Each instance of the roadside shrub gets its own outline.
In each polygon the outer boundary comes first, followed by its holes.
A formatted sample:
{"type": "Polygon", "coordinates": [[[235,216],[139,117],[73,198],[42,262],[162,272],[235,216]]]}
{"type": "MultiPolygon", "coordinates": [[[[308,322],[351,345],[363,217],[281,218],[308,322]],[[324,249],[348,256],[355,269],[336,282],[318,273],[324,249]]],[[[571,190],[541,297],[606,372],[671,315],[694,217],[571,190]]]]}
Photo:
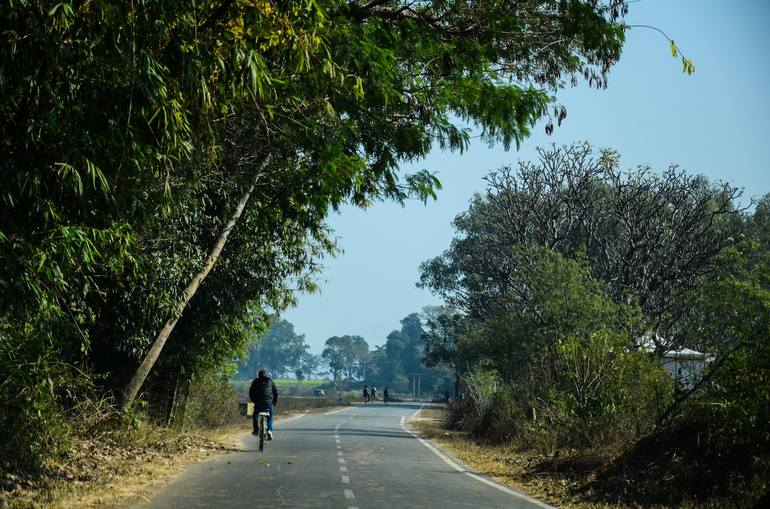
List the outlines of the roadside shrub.
{"type": "MultiPolygon", "coordinates": [[[[685,296],[691,304],[690,313],[682,319],[682,334],[700,350],[709,352],[714,358],[707,366],[704,377],[692,392],[679,393],[676,404],[669,408],[659,433],[661,440],[673,435],[682,441],[677,457],[690,468],[682,469],[672,464],[670,477],[689,480],[697,492],[703,482],[703,471],[709,475],[708,483],[716,493],[739,495],[746,500],[763,495],[770,498],[770,313],[770,223],[765,215],[763,230],[756,241],[747,241],[723,252],[718,261],[719,271],[717,277],[704,278],[685,296]]],[[[763,208],[760,204],[757,208],[758,215],[763,208]]]]}
{"type": "Polygon", "coordinates": [[[453,406],[453,412],[463,412],[451,418],[462,428],[495,441],[515,439],[523,445],[547,452],[562,447],[586,448],[604,446],[634,438],[651,430],[662,410],[671,401],[672,384],[665,372],[652,358],[632,346],[644,322],[640,308],[631,298],[618,303],[609,295],[606,283],[591,278],[584,258],[572,259],[548,249],[519,247],[514,250],[517,272],[506,300],[494,307],[494,313],[475,327],[468,327],[468,336],[464,340],[474,344],[480,353],[476,368],[463,376],[467,402],[453,406]]]}
{"type": "Polygon", "coordinates": [[[189,391],[184,407],[181,425],[184,429],[207,428],[213,428],[223,425],[241,421],[243,417],[239,415],[237,395],[233,390],[227,377],[222,374],[205,374],[194,376],[190,384],[189,391]]]}
{"type": "Polygon", "coordinates": [[[448,427],[464,430],[481,439],[497,443],[509,441],[519,432],[521,423],[525,417],[511,382],[506,382],[495,369],[476,368],[462,375],[462,389],[458,398],[451,399],[447,402],[446,423],[448,427]]]}
{"type": "MultiPolygon", "coordinates": [[[[688,335],[701,339],[704,347],[714,353],[715,358],[709,367],[709,376],[690,401],[687,411],[708,422],[721,423],[721,437],[739,443],[770,444],[770,246],[754,242],[741,244],[738,248],[726,251],[720,261],[725,274],[716,281],[704,278],[688,297],[695,303],[693,312],[688,321],[688,335]]],[[[765,235],[770,239],[770,222],[767,222],[765,235]]]]}
{"type": "Polygon", "coordinates": [[[623,339],[605,330],[599,330],[582,337],[567,336],[548,351],[551,374],[534,387],[533,412],[534,429],[546,432],[549,436],[550,447],[565,446],[598,448],[622,441],[627,441],[650,431],[663,408],[670,403],[673,389],[670,379],[661,367],[646,353],[630,349],[623,339]]]}
{"type": "Polygon", "coordinates": [[[55,349],[49,336],[35,332],[30,328],[10,331],[10,327],[1,327],[0,332],[0,372],[2,376],[0,383],[0,463],[7,468],[38,469],[45,458],[55,457],[65,451],[68,445],[72,425],[64,410],[91,387],[89,379],[54,353],[55,349]]]}
{"type": "Polygon", "coordinates": [[[475,435],[494,442],[508,441],[513,437],[523,416],[522,411],[513,397],[514,392],[510,386],[506,385],[498,374],[492,370],[477,369],[468,373],[463,377],[464,383],[464,392],[463,397],[449,401],[447,408],[447,424],[470,432],[475,435]]]}
{"type": "Polygon", "coordinates": [[[478,369],[467,373],[464,378],[465,384],[465,393],[464,398],[468,400],[468,405],[464,408],[465,412],[460,418],[459,423],[462,429],[478,433],[483,431],[489,423],[494,404],[498,399],[498,394],[502,387],[502,380],[495,371],[478,369]]]}

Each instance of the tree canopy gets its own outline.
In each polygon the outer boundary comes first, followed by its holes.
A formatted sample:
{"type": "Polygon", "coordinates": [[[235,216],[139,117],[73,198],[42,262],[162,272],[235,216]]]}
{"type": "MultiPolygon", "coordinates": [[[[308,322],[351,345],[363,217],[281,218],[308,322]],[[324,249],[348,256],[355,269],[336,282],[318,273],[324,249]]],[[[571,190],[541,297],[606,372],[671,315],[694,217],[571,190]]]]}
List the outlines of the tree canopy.
{"type": "Polygon", "coordinates": [[[625,2],[531,0],[509,4],[483,0],[468,3],[322,0],[203,2],[160,1],[53,3],[41,1],[9,2],[0,11],[4,51],[0,57],[0,138],[3,149],[0,203],[0,355],[8,380],[0,389],[4,429],[31,462],[50,439],[33,430],[57,430],[57,412],[87,388],[124,395],[127,380],[137,392],[148,374],[146,396],[164,408],[195,371],[218,368],[247,345],[246,327],[266,328],[269,313],[291,304],[294,290],[311,290],[319,258],[336,250],[323,222],[328,212],[346,202],[365,206],[378,199],[430,198],[440,184],[428,171],[402,176],[397,165],[424,156],[433,145],[463,151],[470,137],[465,125],[476,125],[489,143],[518,144],[543,115],[562,121],[566,111],[554,101],[557,90],[582,76],[593,86],[605,87],[607,70],[620,58],[625,2]],[[142,377],[136,366],[156,351],[142,377]],[[30,400],[34,411],[21,409],[30,400]]]}
{"type": "Polygon", "coordinates": [[[737,200],[742,192],[726,183],[711,184],[701,176],[691,176],[674,165],[659,174],[644,166],[626,172],[619,167],[619,154],[611,150],[595,151],[588,143],[538,150],[540,159],[534,162],[522,161],[516,168],[506,167],[488,173],[488,193],[475,197],[469,209],[456,217],[455,226],[459,234],[447,251],[422,265],[420,284],[445,298],[447,303],[474,317],[488,316],[502,306],[510,308],[517,305],[510,300],[510,292],[517,290],[518,272],[527,259],[512,249],[518,246],[543,246],[571,257],[585,257],[593,278],[607,281],[612,297],[619,302],[638,302],[649,319],[648,326],[667,340],[675,341],[677,320],[682,312],[680,294],[702,276],[715,270],[714,257],[737,240],[743,227],[737,200]]]}
{"type": "Polygon", "coordinates": [[[588,144],[539,149],[539,160],[489,172],[487,193],[477,196],[455,220],[457,234],[445,252],[421,265],[420,285],[442,297],[446,305],[430,309],[425,325],[425,358],[430,365],[444,365],[453,370],[463,388],[450,410],[450,420],[460,427],[484,437],[551,454],[562,447],[599,451],[612,442],[631,455],[627,444],[646,436],[654,443],[674,437],[692,447],[688,460],[704,466],[737,447],[729,468],[716,476],[726,489],[749,485],[768,471],[765,459],[746,469],[737,456],[766,457],[769,441],[766,416],[768,364],[768,197],[748,205],[741,203],[741,191],[724,182],[714,183],[673,166],[657,172],[646,166],[621,171],[619,153],[609,150],[596,151],[588,144]],[[661,357],[679,359],[682,348],[696,349],[690,386],[663,371],[661,357]],[[698,429],[697,441],[689,435],[698,429]]]}
{"type": "Polygon", "coordinates": [[[303,378],[315,369],[304,334],[297,334],[292,323],[282,319],[277,319],[271,326],[265,335],[260,338],[254,338],[250,346],[250,350],[246,359],[238,364],[238,376],[245,379],[254,378],[260,369],[267,369],[271,376],[282,378],[299,374],[298,378],[303,378]]]}

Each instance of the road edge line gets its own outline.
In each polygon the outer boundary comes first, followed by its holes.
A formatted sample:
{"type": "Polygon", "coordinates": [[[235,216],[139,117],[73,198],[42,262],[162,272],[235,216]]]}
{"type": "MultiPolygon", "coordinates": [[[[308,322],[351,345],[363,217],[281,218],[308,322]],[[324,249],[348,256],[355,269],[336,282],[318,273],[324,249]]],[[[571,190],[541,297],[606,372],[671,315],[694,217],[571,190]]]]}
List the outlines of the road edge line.
{"type": "Polygon", "coordinates": [[[324,415],[330,415],[338,413],[345,411],[350,410],[355,407],[351,406],[349,406],[347,407],[335,410],[329,412],[325,412],[324,415]]]}
{"type": "Polygon", "coordinates": [[[278,417],[280,418],[275,419],[275,422],[283,423],[289,421],[298,419],[308,414],[304,413],[299,413],[301,414],[296,414],[290,417],[282,418],[278,417]]]}
{"type": "Polygon", "coordinates": [[[424,408],[426,404],[424,403],[410,416],[410,420],[411,419],[415,418],[420,411],[424,408]]]}
{"type": "Polygon", "coordinates": [[[401,428],[419,441],[423,445],[430,450],[444,462],[454,469],[478,481],[511,495],[540,507],[547,509],[555,509],[554,507],[536,499],[512,489],[499,483],[483,477],[475,473],[460,465],[454,461],[427,440],[421,437],[415,432],[410,429],[405,424],[401,424],[401,428]]]}

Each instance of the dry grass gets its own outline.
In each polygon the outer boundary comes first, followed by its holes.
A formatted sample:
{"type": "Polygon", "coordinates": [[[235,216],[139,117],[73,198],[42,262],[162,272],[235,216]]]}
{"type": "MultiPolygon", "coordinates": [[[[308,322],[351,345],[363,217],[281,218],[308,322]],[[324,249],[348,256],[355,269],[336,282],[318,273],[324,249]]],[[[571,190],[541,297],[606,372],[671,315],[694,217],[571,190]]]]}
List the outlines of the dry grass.
{"type": "Polygon", "coordinates": [[[3,492],[0,507],[17,508],[51,507],[56,509],[69,508],[120,507],[146,498],[148,493],[167,482],[185,466],[211,456],[236,449],[235,444],[227,441],[220,436],[215,437],[202,433],[182,433],[167,429],[147,426],[127,443],[119,444],[109,438],[91,439],[76,438],[65,460],[47,463],[41,476],[24,478],[11,478],[16,483],[11,489],[3,492]]]}
{"type": "Polygon", "coordinates": [[[445,410],[437,408],[424,408],[416,419],[412,419],[410,423],[421,435],[428,438],[438,445],[447,450],[472,470],[482,473],[496,480],[525,492],[541,500],[565,507],[565,486],[561,483],[567,479],[561,479],[556,476],[543,477],[528,475],[536,458],[517,453],[509,448],[487,445],[469,438],[467,433],[444,428],[445,410]]]}
{"type": "MultiPolygon", "coordinates": [[[[210,430],[186,432],[147,425],[142,426],[129,437],[118,443],[111,439],[103,437],[96,439],[76,439],[67,458],[63,461],[47,463],[42,476],[23,478],[9,474],[3,478],[0,487],[0,509],[22,509],[43,507],[56,509],[75,508],[120,508],[150,498],[154,492],[169,482],[187,466],[216,455],[241,450],[237,437],[251,431],[250,419],[245,418],[240,422],[210,430]]],[[[327,407],[308,409],[304,412],[329,411],[327,407]]],[[[278,421],[292,415],[275,416],[278,421]]]]}

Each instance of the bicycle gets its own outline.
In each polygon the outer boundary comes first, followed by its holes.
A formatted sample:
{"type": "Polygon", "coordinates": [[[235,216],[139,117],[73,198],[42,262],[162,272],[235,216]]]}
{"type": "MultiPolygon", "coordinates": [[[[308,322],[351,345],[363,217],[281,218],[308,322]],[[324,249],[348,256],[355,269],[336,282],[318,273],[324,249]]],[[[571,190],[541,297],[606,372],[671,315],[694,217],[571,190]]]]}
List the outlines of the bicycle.
{"type": "Polygon", "coordinates": [[[262,453],[264,449],[264,445],[266,441],[270,441],[268,434],[268,426],[269,412],[263,412],[258,412],[258,428],[259,450],[262,453]]]}
{"type": "MultiPolygon", "coordinates": [[[[268,434],[269,412],[264,411],[258,413],[258,421],[257,434],[259,441],[259,451],[263,453],[265,442],[271,440],[268,434]]],[[[240,414],[248,417],[252,417],[255,410],[254,407],[254,403],[240,403],[239,408],[240,414]]]]}

